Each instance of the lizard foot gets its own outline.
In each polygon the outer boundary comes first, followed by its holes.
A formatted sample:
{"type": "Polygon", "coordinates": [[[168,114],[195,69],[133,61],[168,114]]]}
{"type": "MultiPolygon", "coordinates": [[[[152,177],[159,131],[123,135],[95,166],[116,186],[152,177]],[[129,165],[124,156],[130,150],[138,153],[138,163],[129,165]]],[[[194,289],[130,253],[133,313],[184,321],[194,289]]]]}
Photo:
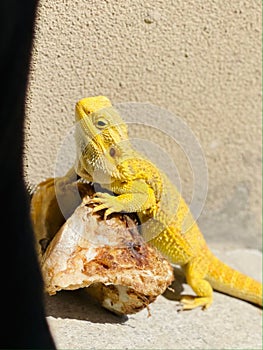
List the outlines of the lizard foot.
{"type": "Polygon", "coordinates": [[[121,212],[123,209],[122,205],[118,201],[117,197],[114,196],[107,193],[101,192],[97,192],[94,197],[90,200],[89,199],[89,204],[97,204],[95,208],[93,208],[93,213],[106,209],[104,213],[104,220],[106,220],[109,215],[115,212],[121,212]]]}
{"type": "Polygon", "coordinates": [[[185,295],[181,297],[180,301],[181,307],[178,311],[191,310],[200,306],[203,309],[201,310],[206,310],[212,303],[212,297],[202,297],[187,295],[185,295]]]}

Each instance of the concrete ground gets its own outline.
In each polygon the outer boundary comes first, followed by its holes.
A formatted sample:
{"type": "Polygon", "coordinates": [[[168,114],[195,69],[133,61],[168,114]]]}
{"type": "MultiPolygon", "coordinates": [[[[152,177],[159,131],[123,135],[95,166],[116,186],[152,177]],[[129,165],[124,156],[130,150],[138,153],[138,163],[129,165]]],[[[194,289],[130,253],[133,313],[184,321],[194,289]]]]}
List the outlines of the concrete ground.
{"type": "MultiPolygon", "coordinates": [[[[214,302],[208,310],[204,311],[199,309],[177,313],[178,302],[174,300],[170,291],[163,296],[159,296],[155,302],[150,305],[150,316],[146,309],[132,315],[119,317],[102,308],[85,294],[83,290],[73,292],[63,291],[54,296],[46,298],[48,321],[58,349],[262,349],[262,312],[260,308],[243,301],[218,293],[214,292],[214,302]]],[[[255,250],[238,249],[226,251],[222,249],[213,250],[217,256],[235,268],[259,280],[262,274],[262,254],[255,250]]],[[[185,292],[189,291],[189,287],[184,284],[185,292]]]]}

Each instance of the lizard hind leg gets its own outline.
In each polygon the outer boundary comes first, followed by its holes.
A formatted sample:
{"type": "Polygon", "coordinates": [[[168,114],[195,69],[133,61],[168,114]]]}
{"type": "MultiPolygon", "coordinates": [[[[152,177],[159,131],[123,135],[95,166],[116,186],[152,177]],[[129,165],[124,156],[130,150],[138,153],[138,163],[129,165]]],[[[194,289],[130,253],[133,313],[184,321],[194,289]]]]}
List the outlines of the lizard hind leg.
{"type": "Polygon", "coordinates": [[[182,306],[182,310],[190,310],[200,306],[204,310],[208,308],[212,304],[213,300],[213,290],[209,282],[205,279],[206,273],[206,269],[203,264],[198,258],[198,261],[193,261],[187,264],[185,268],[185,272],[186,278],[188,284],[196,294],[196,296],[188,295],[183,295],[180,300],[182,306]]]}

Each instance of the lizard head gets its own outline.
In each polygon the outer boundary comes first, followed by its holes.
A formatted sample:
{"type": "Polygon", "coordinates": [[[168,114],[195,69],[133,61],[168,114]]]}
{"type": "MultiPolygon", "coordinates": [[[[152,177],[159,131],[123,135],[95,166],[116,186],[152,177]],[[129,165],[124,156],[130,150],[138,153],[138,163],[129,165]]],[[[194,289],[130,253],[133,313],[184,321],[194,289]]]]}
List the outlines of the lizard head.
{"type": "MultiPolygon", "coordinates": [[[[128,137],[127,127],[117,111],[112,105],[108,98],[101,96],[84,98],[77,102],[76,107],[76,120],[77,124],[76,131],[77,157],[76,172],[83,178],[93,178],[99,174],[117,178],[121,176],[118,172],[118,165],[123,156],[131,149],[128,137]]],[[[104,180],[100,178],[100,183],[104,180]]]]}

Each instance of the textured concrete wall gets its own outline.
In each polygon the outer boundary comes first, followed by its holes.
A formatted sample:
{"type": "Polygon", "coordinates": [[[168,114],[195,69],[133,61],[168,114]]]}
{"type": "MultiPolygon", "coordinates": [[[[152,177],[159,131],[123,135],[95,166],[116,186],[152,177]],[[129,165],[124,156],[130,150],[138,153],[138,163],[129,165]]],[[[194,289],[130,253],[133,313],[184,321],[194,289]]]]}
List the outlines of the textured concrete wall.
{"type": "MultiPolygon", "coordinates": [[[[76,101],[83,97],[100,94],[107,95],[115,104],[130,101],[149,102],[166,109],[186,122],[199,140],[207,162],[209,177],[208,195],[199,223],[209,242],[260,248],[261,244],[261,2],[253,0],[236,1],[165,0],[153,1],[81,0],[69,1],[40,0],[27,105],[25,165],[28,182],[36,183],[54,174],[54,168],[59,146],[74,121],[74,106],[76,101]]],[[[192,184],[190,170],[179,154],[177,161],[186,198],[190,197],[192,184]]],[[[168,141],[164,148],[173,158],[176,153],[172,144],[168,141]]],[[[153,137],[148,129],[142,127],[138,132],[145,132],[147,137],[153,137]]],[[[160,123],[169,129],[168,121],[164,117],[160,123]]],[[[157,136],[156,142],[163,143],[157,136]]],[[[161,156],[156,152],[157,161],[161,156]]]]}

